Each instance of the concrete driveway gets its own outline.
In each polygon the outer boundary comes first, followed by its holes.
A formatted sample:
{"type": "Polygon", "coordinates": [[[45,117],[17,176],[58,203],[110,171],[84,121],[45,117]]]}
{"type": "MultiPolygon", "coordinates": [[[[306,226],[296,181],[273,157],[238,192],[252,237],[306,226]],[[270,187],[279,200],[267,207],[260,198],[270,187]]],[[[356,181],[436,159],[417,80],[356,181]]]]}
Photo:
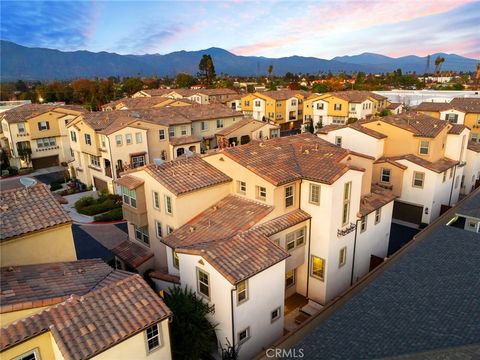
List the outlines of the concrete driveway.
{"type": "MultiPolygon", "coordinates": [[[[51,182],[58,180],[63,179],[67,168],[60,166],[48,167],[50,168],[39,169],[31,173],[24,175],[24,177],[34,178],[36,180],[45,184],[50,185],[51,182]]],[[[0,179],[0,190],[6,190],[20,187],[24,186],[20,182],[20,176],[10,178],[0,179]]]]}

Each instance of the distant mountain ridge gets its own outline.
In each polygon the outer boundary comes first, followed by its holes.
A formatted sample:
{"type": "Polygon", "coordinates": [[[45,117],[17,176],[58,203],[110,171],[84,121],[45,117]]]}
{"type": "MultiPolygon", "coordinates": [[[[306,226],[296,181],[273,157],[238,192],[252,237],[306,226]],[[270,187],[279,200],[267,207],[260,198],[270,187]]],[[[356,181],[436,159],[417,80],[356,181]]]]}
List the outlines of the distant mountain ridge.
{"type": "MultiPolygon", "coordinates": [[[[198,64],[203,54],[208,54],[212,56],[217,74],[223,73],[235,76],[257,76],[267,74],[268,65],[273,65],[273,74],[283,75],[287,72],[316,74],[320,72],[330,72],[337,73],[343,71],[348,73],[360,71],[375,73],[391,71],[401,68],[403,72],[412,72],[423,73],[427,62],[426,57],[408,56],[396,58],[370,53],[364,53],[359,55],[336,57],[330,60],[311,57],[294,56],[278,58],[271,58],[251,56],[239,56],[220,48],[212,48],[196,51],[178,51],[163,55],[157,54],[135,55],[120,55],[115,53],[82,51],[65,52],[53,49],[25,47],[5,40],[0,40],[0,72],[2,81],[23,80],[51,80],[116,76],[174,76],[182,71],[195,75],[198,71],[198,64]]],[[[433,72],[435,57],[440,56],[446,58],[441,69],[457,71],[474,71],[478,61],[453,54],[431,54],[430,68],[433,72]]]]}

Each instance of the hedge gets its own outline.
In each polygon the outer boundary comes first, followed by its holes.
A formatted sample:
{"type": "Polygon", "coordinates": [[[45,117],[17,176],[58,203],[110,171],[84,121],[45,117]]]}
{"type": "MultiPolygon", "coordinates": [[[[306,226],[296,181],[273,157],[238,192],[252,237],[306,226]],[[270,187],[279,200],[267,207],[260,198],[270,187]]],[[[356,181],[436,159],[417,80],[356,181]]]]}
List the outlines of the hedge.
{"type": "Polygon", "coordinates": [[[110,221],[121,220],[123,219],[123,215],[122,208],[115,208],[105,213],[98,215],[94,216],[94,221],[110,221]]]}

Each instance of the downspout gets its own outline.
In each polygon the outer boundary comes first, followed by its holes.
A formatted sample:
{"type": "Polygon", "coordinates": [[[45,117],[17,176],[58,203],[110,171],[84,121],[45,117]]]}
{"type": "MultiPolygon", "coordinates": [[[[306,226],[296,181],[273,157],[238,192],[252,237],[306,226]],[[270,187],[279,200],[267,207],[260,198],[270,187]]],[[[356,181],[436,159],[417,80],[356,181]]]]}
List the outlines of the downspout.
{"type": "Polygon", "coordinates": [[[308,250],[307,269],[307,281],[306,298],[309,299],[309,287],[310,269],[310,262],[311,254],[310,256],[311,240],[311,223],[312,221],[310,217],[309,222],[309,235],[308,250]]]}
{"type": "Polygon", "coordinates": [[[451,202],[453,191],[455,180],[457,166],[455,166],[454,171],[454,173],[452,179],[451,192],[450,190],[449,202],[448,206],[451,206],[451,202]]]}
{"type": "MultiPolygon", "coordinates": [[[[351,281],[351,286],[353,285],[354,271],[355,260],[356,250],[356,245],[358,230],[358,222],[361,221],[361,218],[356,220],[355,234],[354,238],[354,242],[353,255],[352,262],[351,281]]],[[[368,214],[367,215],[368,217],[368,214]]]]}
{"type": "MultiPolygon", "coordinates": [[[[234,315],[234,308],[233,293],[236,289],[236,285],[235,287],[231,289],[231,313],[232,331],[232,348],[234,352],[235,350],[235,334],[234,315]]],[[[223,347],[222,348],[223,350],[223,347]]]]}

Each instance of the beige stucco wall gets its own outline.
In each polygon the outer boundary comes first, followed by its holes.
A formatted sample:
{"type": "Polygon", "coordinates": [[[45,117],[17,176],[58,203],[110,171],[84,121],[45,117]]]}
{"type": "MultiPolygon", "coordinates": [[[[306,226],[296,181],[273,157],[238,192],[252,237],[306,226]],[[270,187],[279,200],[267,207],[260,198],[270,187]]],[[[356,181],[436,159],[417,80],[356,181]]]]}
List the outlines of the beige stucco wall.
{"type": "Polygon", "coordinates": [[[52,359],[59,360],[64,358],[62,357],[57,357],[54,352],[52,346],[53,339],[50,332],[46,332],[19,344],[16,346],[0,353],[0,360],[8,360],[13,359],[23,354],[36,348],[39,353],[41,359],[52,359]]]}

